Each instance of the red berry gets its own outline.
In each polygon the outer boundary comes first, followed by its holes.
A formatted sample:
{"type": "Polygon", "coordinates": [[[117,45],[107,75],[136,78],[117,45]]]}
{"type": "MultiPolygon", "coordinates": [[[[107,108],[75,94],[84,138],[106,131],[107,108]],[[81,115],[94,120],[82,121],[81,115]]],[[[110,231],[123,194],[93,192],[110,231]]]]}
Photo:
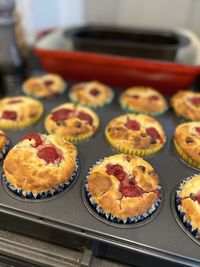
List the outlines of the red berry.
{"type": "Polygon", "coordinates": [[[43,143],[39,134],[35,133],[33,133],[26,135],[23,139],[23,140],[28,139],[30,142],[33,138],[35,142],[35,144],[31,144],[32,147],[37,147],[41,145],[43,144],[41,143],[43,143]]]}
{"type": "Polygon", "coordinates": [[[189,100],[193,105],[198,106],[200,105],[200,97],[191,97],[193,98],[189,98],[189,100]]]}
{"type": "Polygon", "coordinates": [[[11,120],[15,121],[17,118],[17,113],[14,111],[9,111],[7,110],[3,112],[2,117],[4,119],[11,120]]]}
{"type": "Polygon", "coordinates": [[[145,193],[142,188],[138,187],[136,184],[132,184],[128,186],[122,186],[120,187],[120,191],[124,197],[137,197],[141,196],[145,193]]]}
{"type": "Polygon", "coordinates": [[[7,104],[14,104],[20,103],[24,102],[20,99],[14,99],[9,101],[8,100],[7,104]]]}
{"type": "Polygon", "coordinates": [[[150,127],[146,129],[146,133],[150,136],[153,138],[151,139],[157,139],[161,140],[161,136],[157,130],[153,127],[150,127]]]}
{"type": "Polygon", "coordinates": [[[195,127],[195,131],[199,134],[200,134],[200,127],[195,127]]]}
{"type": "Polygon", "coordinates": [[[196,199],[200,205],[200,191],[198,191],[195,197],[196,197],[196,199]]]}
{"type": "Polygon", "coordinates": [[[100,92],[98,89],[94,88],[89,91],[91,95],[96,96],[97,96],[101,93],[100,92]]]}
{"type": "Polygon", "coordinates": [[[135,120],[128,119],[126,123],[125,124],[125,125],[128,129],[133,130],[135,131],[140,130],[140,126],[139,122],[138,122],[135,120]]]}
{"type": "Polygon", "coordinates": [[[54,81],[52,80],[46,80],[45,82],[44,80],[44,85],[47,87],[52,85],[53,83],[54,85],[54,81]]]}
{"type": "Polygon", "coordinates": [[[52,146],[47,146],[49,147],[44,147],[39,150],[37,154],[38,157],[44,160],[47,164],[57,162],[55,161],[60,162],[61,158],[60,154],[57,152],[56,148],[52,146]]]}
{"type": "Polygon", "coordinates": [[[159,96],[155,95],[153,95],[149,97],[150,100],[155,101],[159,100],[159,96]]]}
{"type": "Polygon", "coordinates": [[[52,113],[52,115],[51,119],[56,122],[59,121],[63,121],[69,118],[74,112],[74,110],[62,108],[62,109],[57,110],[52,113]]]}
{"type": "Polygon", "coordinates": [[[121,181],[125,179],[127,175],[126,175],[125,171],[124,171],[122,166],[118,164],[113,165],[109,164],[107,164],[106,169],[106,171],[108,175],[112,175],[116,177],[119,181],[121,181]]]}
{"type": "Polygon", "coordinates": [[[93,121],[92,117],[88,114],[84,112],[80,111],[79,113],[78,111],[77,118],[80,118],[78,119],[83,120],[87,122],[88,124],[92,125],[93,121]]]}

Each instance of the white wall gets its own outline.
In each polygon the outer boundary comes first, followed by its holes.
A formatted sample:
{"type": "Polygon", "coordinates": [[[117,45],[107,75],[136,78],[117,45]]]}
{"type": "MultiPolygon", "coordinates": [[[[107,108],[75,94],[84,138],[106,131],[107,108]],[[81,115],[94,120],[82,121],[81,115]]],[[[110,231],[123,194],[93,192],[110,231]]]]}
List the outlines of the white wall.
{"type": "Polygon", "coordinates": [[[28,42],[32,42],[36,33],[44,29],[57,27],[77,25],[84,23],[84,0],[16,0],[17,8],[21,15],[22,19],[22,24],[24,28],[25,34],[28,42]]]}
{"type": "Polygon", "coordinates": [[[18,10],[19,10],[23,18],[22,23],[23,24],[26,36],[29,42],[33,41],[36,32],[46,28],[68,26],[77,25],[85,23],[92,23],[116,25],[128,26],[162,28],[167,28],[172,29],[180,27],[190,29],[200,36],[200,0],[16,0],[18,10]]]}

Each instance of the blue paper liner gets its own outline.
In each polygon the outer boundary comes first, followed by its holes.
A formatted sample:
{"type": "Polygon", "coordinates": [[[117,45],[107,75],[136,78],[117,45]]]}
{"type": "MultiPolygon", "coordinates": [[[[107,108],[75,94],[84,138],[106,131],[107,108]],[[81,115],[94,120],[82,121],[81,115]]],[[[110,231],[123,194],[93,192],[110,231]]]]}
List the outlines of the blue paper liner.
{"type": "Polygon", "coordinates": [[[82,101],[78,101],[80,100],[74,98],[72,92],[72,91],[71,89],[68,95],[70,100],[71,101],[74,103],[78,103],[84,106],[92,108],[100,108],[104,107],[104,106],[109,104],[113,101],[114,97],[114,93],[112,89],[110,88],[109,87],[110,93],[110,97],[101,104],[84,104],[80,102],[82,101]]]}
{"type": "Polygon", "coordinates": [[[191,222],[187,219],[186,215],[187,214],[183,211],[181,203],[181,199],[180,199],[179,195],[182,190],[183,186],[196,175],[192,175],[192,176],[185,178],[180,184],[177,191],[176,192],[176,196],[175,198],[177,210],[179,216],[182,221],[184,226],[191,232],[194,237],[200,240],[200,229],[196,228],[193,227],[191,222]]]}
{"type": "MultiPolygon", "coordinates": [[[[161,202],[161,198],[159,197],[150,209],[149,209],[144,213],[140,215],[133,217],[129,217],[125,219],[119,218],[115,216],[114,216],[110,213],[104,211],[104,209],[99,206],[94,200],[91,193],[90,192],[88,186],[88,177],[90,176],[90,172],[95,166],[100,164],[104,159],[102,159],[97,162],[90,168],[87,177],[86,175],[86,179],[85,190],[86,196],[91,204],[92,208],[102,217],[110,221],[115,223],[128,224],[135,223],[143,220],[148,217],[157,209],[161,202]]],[[[158,190],[160,197],[161,195],[161,186],[159,186],[156,189],[158,190]]]]}
{"type": "Polygon", "coordinates": [[[149,112],[137,111],[133,109],[129,109],[128,107],[123,104],[122,103],[120,99],[119,100],[120,106],[122,110],[123,110],[127,113],[139,114],[143,114],[148,115],[154,117],[155,117],[159,116],[163,114],[167,111],[169,107],[167,102],[165,99],[166,107],[164,109],[158,112],[149,112]]]}
{"type": "Polygon", "coordinates": [[[79,164],[78,158],[76,158],[76,162],[75,169],[72,175],[66,182],[61,184],[57,187],[53,189],[49,190],[45,192],[35,193],[25,191],[21,189],[17,189],[11,184],[7,181],[4,171],[2,174],[2,178],[4,182],[11,191],[17,195],[24,198],[31,199],[42,199],[50,197],[55,195],[61,192],[67,188],[77,176],[78,172],[79,164]]]}
{"type": "Polygon", "coordinates": [[[10,147],[10,143],[11,143],[9,139],[7,137],[7,140],[6,145],[5,145],[0,153],[0,161],[3,160],[3,159],[6,155],[8,152],[10,147]]]}

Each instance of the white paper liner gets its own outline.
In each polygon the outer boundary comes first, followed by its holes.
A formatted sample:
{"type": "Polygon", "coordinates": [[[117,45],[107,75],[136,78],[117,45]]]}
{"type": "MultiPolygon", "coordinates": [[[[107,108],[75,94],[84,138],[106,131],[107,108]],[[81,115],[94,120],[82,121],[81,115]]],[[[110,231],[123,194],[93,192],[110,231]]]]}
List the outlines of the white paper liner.
{"type": "MultiPolygon", "coordinates": [[[[90,172],[95,166],[100,164],[104,159],[101,159],[95,163],[89,170],[87,177],[86,175],[86,180],[85,189],[86,195],[92,206],[95,211],[101,216],[112,222],[126,224],[135,223],[141,221],[151,215],[158,207],[161,202],[161,198],[159,197],[155,202],[152,207],[142,214],[134,217],[129,217],[125,219],[119,218],[115,216],[114,216],[110,213],[104,211],[104,209],[100,207],[97,203],[95,203],[94,199],[91,194],[88,187],[88,179],[90,175],[90,172]]],[[[156,188],[158,191],[160,196],[161,194],[161,186],[159,186],[156,188]]]]}
{"type": "Polygon", "coordinates": [[[196,238],[200,240],[200,229],[197,228],[192,226],[192,222],[188,219],[184,211],[183,210],[181,203],[181,200],[179,196],[181,191],[182,191],[184,185],[195,176],[197,176],[197,174],[196,174],[194,175],[193,175],[184,179],[180,184],[177,191],[176,192],[176,196],[175,200],[176,200],[177,211],[184,225],[196,238]]]}
{"type": "Polygon", "coordinates": [[[24,198],[31,199],[41,199],[45,198],[50,197],[59,193],[66,189],[72,182],[76,177],[78,172],[79,164],[78,158],[76,158],[75,170],[74,171],[72,175],[66,182],[61,184],[57,187],[52,189],[45,192],[35,193],[25,191],[21,189],[16,189],[13,185],[8,182],[4,173],[3,171],[2,175],[2,178],[9,189],[15,193],[17,195],[24,198]]]}

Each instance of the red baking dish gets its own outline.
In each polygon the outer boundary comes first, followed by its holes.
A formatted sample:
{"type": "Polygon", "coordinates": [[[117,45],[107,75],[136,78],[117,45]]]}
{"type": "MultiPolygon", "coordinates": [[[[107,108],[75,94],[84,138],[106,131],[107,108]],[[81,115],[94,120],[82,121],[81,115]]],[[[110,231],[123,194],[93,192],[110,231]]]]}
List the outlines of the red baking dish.
{"type": "MultiPolygon", "coordinates": [[[[59,73],[64,79],[77,80],[97,80],[111,85],[117,87],[126,87],[136,85],[152,86],[153,87],[168,95],[170,95],[181,89],[188,89],[194,82],[200,73],[200,66],[184,65],[169,62],[145,59],[132,58],[110,55],[104,55],[96,53],[76,51],[64,51],[44,49],[40,48],[36,45],[33,50],[40,60],[44,69],[49,72],[59,73]]],[[[40,37],[43,35],[40,32],[40,37]]]]}

